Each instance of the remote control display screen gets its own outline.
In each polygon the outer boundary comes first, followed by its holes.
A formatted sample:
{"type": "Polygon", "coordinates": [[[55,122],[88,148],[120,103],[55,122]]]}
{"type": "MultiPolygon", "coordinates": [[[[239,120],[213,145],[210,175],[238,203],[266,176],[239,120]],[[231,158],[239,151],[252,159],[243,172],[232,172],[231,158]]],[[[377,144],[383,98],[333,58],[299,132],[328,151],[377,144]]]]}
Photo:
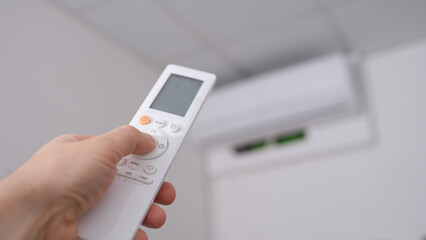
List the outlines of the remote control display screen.
{"type": "Polygon", "coordinates": [[[202,81],[174,74],[172,74],[167,81],[151,105],[150,108],[174,114],[184,117],[198,92],[203,82],[202,81]]]}

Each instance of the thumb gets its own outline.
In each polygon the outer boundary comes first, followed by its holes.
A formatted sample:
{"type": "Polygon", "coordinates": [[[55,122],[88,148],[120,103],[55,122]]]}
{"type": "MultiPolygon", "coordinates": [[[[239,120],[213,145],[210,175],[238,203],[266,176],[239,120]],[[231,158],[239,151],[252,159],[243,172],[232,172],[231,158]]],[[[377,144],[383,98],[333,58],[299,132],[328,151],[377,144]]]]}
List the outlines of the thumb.
{"type": "Polygon", "coordinates": [[[89,141],[93,141],[94,144],[103,150],[106,155],[110,159],[115,163],[116,163],[123,157],[132,153],[141,155],[149,152],[156,147],[156,140],[150,135],[141,132],[137,129],[129,125],[125,125],[98,136],[88,139],[89,141]]]}

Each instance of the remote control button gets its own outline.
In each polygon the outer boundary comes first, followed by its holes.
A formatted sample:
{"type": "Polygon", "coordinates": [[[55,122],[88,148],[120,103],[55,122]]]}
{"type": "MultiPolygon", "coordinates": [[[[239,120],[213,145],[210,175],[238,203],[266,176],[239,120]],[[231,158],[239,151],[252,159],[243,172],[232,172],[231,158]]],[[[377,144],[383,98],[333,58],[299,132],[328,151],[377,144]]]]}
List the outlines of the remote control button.
{"type": "Polygon", "coordinates": [[[128,165],[130,169],[135,170],[139,169],[141,167],[141,163],[140,162],[135,160],[130,160],[132,161],[129,161],[128,165]]]}
{"type": "Polygon", "coordinates": [[[156,128],[163,128],[166,124],[167,123],[163,120],[155,120],[153,121],[156,128]]]}
{"type": "Polygon", "coordinates": [[[146,177],[140,174],[138,175],[137,176],[135,180],[139,181],[137,182],[143,182],[141,183],[147,184],[149,185],[153,183],[153,180],[146,177]]]}
{"type": "Polygon", "coordinates": [[[150,123],[151,122],[151,118],[149,116],[145,115],[143,116],[141,116],[139,120],[139,123],[143,125],[146,125],[150,123]]]}
{"type": "Polygon", "coordinates": [[[180,130],[180,128],[178,124],[170,124],[168,128],[170,130],[168,131],[175,132],[176,132],[180,130]]]}
{"type": "Polygon", "coordinates": [[[120,161],[116,164],[119,166],[121,166],[125,164],[126,162],[126,158],[124,158],[120,159],[120,161]]]}
{"type": "Polygon", "coordinates": [[[143,155],[133,155],[135,158],[143,160],[148,160],[156,158],[162,155],[167,149],[168,145],[168,141],[167,137],[165,133],[159,130],[152,130],[148,132],[150,134],[155,138],[157,142],[157,146],[155,149],[148,153],[143,155]]]}
{"type": "Polygon", "coordinates": [[[122,174],[122,176],[126,177],[130,179],[135,179],[136,175],[133,171],[128,170],[124,170],[122,174]]]}
{"type": "Polygon", "coordinates": [[[157,168],[155,166],[151,165],[146,165],[144,168],[144,172],[149,175],[152,175],[156,173],[157,172],[157,168]]]}
{"type": "Polygon", "coordinates": [[[119,168],[117,168],[116,173],[116,175],[118,175],[122,176],[123,174],[123,169],[119,168]]]}
{"type": "Polygon", "coordinates": [[[163,143],[159,143],[157,146],[157,148],[159,148],[161,150],[165,148],[166,146],[167,145],[163,143]]]}

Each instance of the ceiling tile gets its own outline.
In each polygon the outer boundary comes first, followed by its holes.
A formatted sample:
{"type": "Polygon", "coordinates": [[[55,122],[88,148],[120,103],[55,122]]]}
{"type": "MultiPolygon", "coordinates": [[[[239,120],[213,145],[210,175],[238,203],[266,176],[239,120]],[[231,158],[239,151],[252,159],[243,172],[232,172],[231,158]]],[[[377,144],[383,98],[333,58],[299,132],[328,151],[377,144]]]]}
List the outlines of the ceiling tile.
{"type": "Polygon", "coordinates": [[[331,5],[338,5],[346,3],[353,1],[354,0],[312,0],[316,3],[325,4],[326,6],[331,5]]]}
{"type": "Polygon", "coordinates": [[[152,1],[144,0],[121,0],[107,3],[96,9],[87,13],[87,17],[92,20],[100,27],[116,38],[138,50],[143,54],[155,60],[159,61],[185,53],[199,47],[200,43],[194,37],[160,9],[152,1]]]}
{"type": "Polygon", "coordinates": [[[331,12],[340,29],[346,36],[350,45],[356,50],[365,51],[369,51],[390,46],[417,38],[426,35],[426,0],[363,0],[361,1],[352,1],[351,3],[331,8],[331,12]]]}
{"type": "Polygon", "coordinates": [[[258,73],[271,70],[277,68],[296,62],[305,60],[335,51],[340,49],[340,45],[334,37],[332,32],[326,23],[319,15],[308,18],[294,24],[280,27],[262,34],[258,34],[241,42],[237,42],[231,45],[225,47],[225,51],[233,60],[237,62],[254,73],[258,73]]]}
{"type": "Polygon", "coordinates": [[[223,43],[223,41],[231,39],[238,39],[244,36],[248,32],[256,31],[266,26],[273,25],[277,25],[289,18],[300,14],[315,7],[311,0],[231,0],[212,0],[208,1],[204,0],[183,0],[179,1],[171,0],[161,0],[187,22],[197,29],[202,35],[217,43],[223,43]]]}
{"type": "Polygon", "coordinates": [[[85,9],[86,7],[90,7],[96,4],[101,4],[102,2],[106,2],[106,0],[55,0],[54,2],[60,3],[61,4],[65,6],[73,9],[79,11],[85,9]]]}
{"type": "Polygon", "coordinates": [[[243,76],[240,74],[228,64],[218,56],[214,52],[206,50],[194,57],[189,58],[189,59],[173,61],[177,64],[185,66],[202,70],[213,73],[217,75],[217,81],[216,85],[221,85],[227,82],[233,81],[234,80],[239,79],[243,76]]]}

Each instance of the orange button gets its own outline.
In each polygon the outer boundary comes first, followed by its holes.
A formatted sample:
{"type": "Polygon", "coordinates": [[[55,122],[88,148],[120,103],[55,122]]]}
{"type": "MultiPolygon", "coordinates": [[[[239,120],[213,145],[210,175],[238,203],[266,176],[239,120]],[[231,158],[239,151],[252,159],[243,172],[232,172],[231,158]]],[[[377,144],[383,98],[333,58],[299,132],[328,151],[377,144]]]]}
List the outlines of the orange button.
{"type": "Polygon", "coordinates": [[[145,115],[143,116],[141,116],[139,120],[139,123],[143,125],[146,125],[150,123],[151,122],[151,118],[149,116],[145,115]]]}

